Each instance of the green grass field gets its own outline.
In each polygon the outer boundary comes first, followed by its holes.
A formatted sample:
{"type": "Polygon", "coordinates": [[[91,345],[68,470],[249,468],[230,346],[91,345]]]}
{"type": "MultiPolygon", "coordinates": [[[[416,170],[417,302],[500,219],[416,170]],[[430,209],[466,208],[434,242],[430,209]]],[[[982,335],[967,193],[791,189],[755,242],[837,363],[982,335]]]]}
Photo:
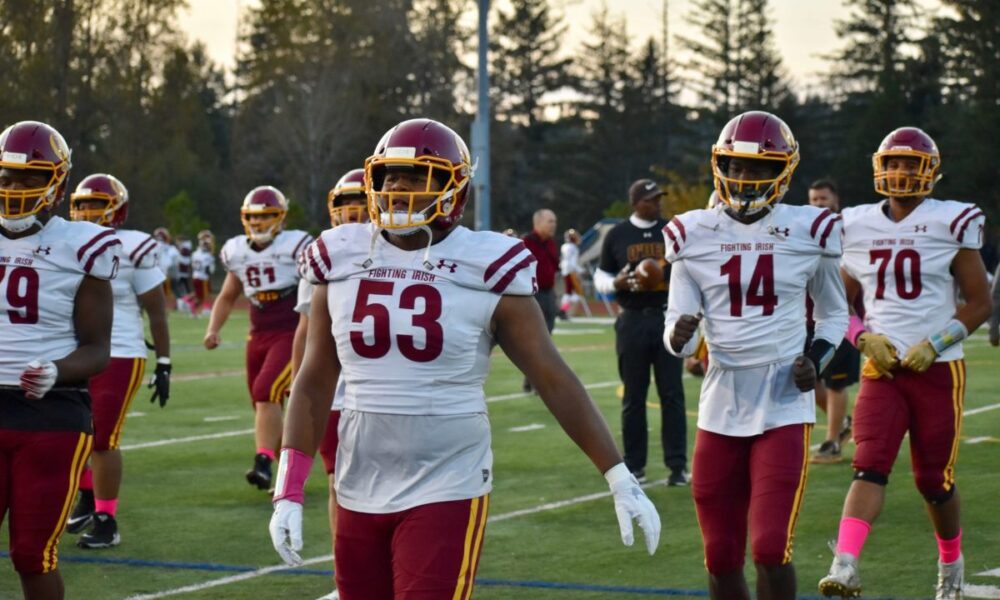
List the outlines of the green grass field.
{"type": "MultiPolygon", "coordinates": [[[[70,599],[102,599],[177,597],[196,599],[312,599],[329,592],[330,562],[318,559],[330,553],[324,472],[318,459],[307,487],[304,558],[318,558],[314,563],[296,571],[257,572],[280,564],[266,532],[272,506],[265,494],[249,487],[242,476],[253,456],[252,416],[242,372],[246,313],[236,313],[223,332],[224,346],[210,354],[200,344],[206,322],[175,315],[171,321],[175,375],[170,402],[164,410],[149,404],[150,391],[142,388],[124,431],[125,477],[118,516],[123,543],[115,549],[87,552],[74,546],[75,536],[63,535],[59,561],[70,599]]],[[[498,350],[487,385],[494,438],[496,484],[475,597],[484,600],[517,599],[624,599],[655,595],[682,597],[706,596],[701,542],[689,488],[668,488],[660,482],[646,488],[662,517],[663,529],[659,551],[649,558],[638,541],[634,548],[622,547],[610,497],[581,498],[608,490],[602,478],[555,424],[538,397],[519,394],[521,377],[498,350]]],[[[1000,598],[1000,578],[979,574],[1000,567],[1000,524],[993,504],[1000,495],[1000,409],[1000,351],[989,347],[981,332],[967,342],[968,380],[965,421],[957,475],[964,508],[964,544],[970,597],[1000,598]]],[[[898,461],[885,509],[865,549],[861,569],[867,598],[930,598],[936,575],[936,548],[932,531],[910,476],[908,451],[904,448],[898,461]]],[[[851,472],[847,461],[841,464],[813,466],[797,530],[795,560],[802,597],[816,597],[815,586],[831,562],[826,540],[834,537],[851,472]]],[[[590,390],[617,435],[620,428],[612,326],[608,323],[559,323],[554,339],[564,356],[590,390]]],[[[8,559],[0,565],[0,599],[20,598],[19,584],[8,559]]],[[[693,442],[699,379],[686,378],[689,442],[693,442]]],[[[665,479],[656,429],[651,436],[650,480],[665,479]]],[[[825,422],[821,414],[814,436],[816,444],[823,438],[825,422]]],[[[657,406],[650,405],[651,423],[658,423],[657,406]]]]}

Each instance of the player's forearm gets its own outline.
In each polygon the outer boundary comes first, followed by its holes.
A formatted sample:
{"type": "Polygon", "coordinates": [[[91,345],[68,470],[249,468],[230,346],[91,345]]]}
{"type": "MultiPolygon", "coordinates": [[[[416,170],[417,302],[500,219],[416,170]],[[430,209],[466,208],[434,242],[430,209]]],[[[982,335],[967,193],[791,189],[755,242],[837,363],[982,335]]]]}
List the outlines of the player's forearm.
{"type": "Polygon", "coordinates": [[[207,331],[211,333],[217,333],[221,331],[232,311],[235,304],[236,295],[228,295],[224,296],[220,295],[213,304],[208,326],[207,331]]]}
{"type": "Polygon", "coordinates": [[[308,326],[308,317],[304,314],[300,314],[300,316],[293,339],[291,361],[292,371],[293,380],[300,369],[304,357],[308,326]]]}
{"type": "Polygon", "coordinates": [[[165,310],[159,314],[149,313],[149,321],[150,331],[152,335],[155,354],[157,358],[166,357],[170,357],[170,341],[168,324],[165,312],[165,310]]]}
{"type": "Polygon", "coordinates": [[[86,384],[88,379],[104,370],[110,361],[110,340],[103,342],[97,341],[80,345],[68,355],[58,360],[53,361],[58,370],[56,384],[86,384]]]}
{"type": "Polygon", "coordinates": [[[334,377],[331,385],[329,376],[318,377],[302,376],[305,371],[301,371],[294,381],[285,417],[282,447],[293,448],[309,456],[314,455],[324,434],[329,415],[331,400],[334,394],[337,379],[340,373],[339,367],[330,370],[334,377]]]}
{"type": "Polygon", "coordinates": [[[621,457],[607,423],[579,381],[573,376],[555,389],[550,389],[544,385],[537,388],[542,399],[561,427],[575,444],[583,451],[602,474],[622,461],[621,457]]]}
{"type": "Polygon", "coordinates": [[[956,311],[955,318],[962,323],[970,334],[990,318],[994,308],[989,297],[985,296],[971,299],[963,305],[956,311]]]}

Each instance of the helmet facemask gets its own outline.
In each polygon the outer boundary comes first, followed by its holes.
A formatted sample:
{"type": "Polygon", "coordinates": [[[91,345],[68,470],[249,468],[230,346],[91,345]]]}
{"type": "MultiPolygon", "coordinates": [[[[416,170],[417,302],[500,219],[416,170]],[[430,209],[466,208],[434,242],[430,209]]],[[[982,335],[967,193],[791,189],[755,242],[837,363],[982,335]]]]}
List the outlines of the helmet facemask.
{"type": "Polygon", "coordinates": [[[433,157],[406,158],[385,156],[368,158],[365,166],[366,174],[365,179],[370,219],[381,227],[399,235],[408,235],[428,226],[438,218],[450,216],[456,207],[455,196],[469,182],[468,173],[461,177],[461,184],[457,171],[465,165],[453,165],[450,161],[433,157]],[[427,175],[423,190],[399,191],[383,191],[386,173],[393,170],[403,170],[427,175]]]}
{"type": "Polygon", "coordinates": [[[109,226],[117,209],[122,205],[117,199],[109,194],[85,189],[79,189],[70,198],[70,216],[72,221],[87,221],[104,226],[109,226]],[[96,201],[102,201],[102,205],[98,207],[83,207],[96,201]]]}
{"type": "Polygon", "coordinates": [[[368,213],[367,198],[364,193],[363,187],[334,190],[330,192],[328,203],[331,224],[332,228],[347,223],[362,223],[368,221],[368,213]]]}
{"type": "Polygon", "coordinates": [[[914,150],[894,148],[893,149],[877,152],[873,156],[874,183],[876,192],[887,197],[902,198],[923,197],[929,195],[932,191],[934,186],[941,176],[938,172],[940,168],[940,158],[934,155],[914,150]],[[889,170],[888,166],[891,158],[910,159],[915,165],[916,169],[901,169],[889,170]]]}
{"type": "Polygon", "coordinates": [[[241,220],[246,234],[252,242],[260,244],[270,243],[282,228],[286,211],[275,208],[260,208],[256,209],[252,208],[241,210],[241,220]],[[252,219],[250,217],[259,215],[265,218],[252,219]]]}
{"type": "Polygon", "coordinates": [[[753,148],[741,153],[743,142],[734,142],[734,152],[713,147],[712,164],[716,194],[718,198],[741,216],[752,215],[780,201],[788,189],[792,175],[798,163],[799,157],[797,151],[794,155],[766,156],[757,155],[756,143],[753,148]],[[733,157],[764,165],[769,168],[771,175],[762,177],[758,176],[751,179],[734,178],[729,175],[729,167],[733,157]]]}
{"type": "Polygon", "coordinates": [[[36,166],[26,169],[21,165],[10,163],[5,153],[4,159],[0,161],[0,167],[46,174],[47,182],[44,186],[18,189],[0,188],[0,224],[9,231],[14,232],[24,231],[34,225],[37,220],[37,215],[56,204],[68,171],[44,166],[36,166]]]}

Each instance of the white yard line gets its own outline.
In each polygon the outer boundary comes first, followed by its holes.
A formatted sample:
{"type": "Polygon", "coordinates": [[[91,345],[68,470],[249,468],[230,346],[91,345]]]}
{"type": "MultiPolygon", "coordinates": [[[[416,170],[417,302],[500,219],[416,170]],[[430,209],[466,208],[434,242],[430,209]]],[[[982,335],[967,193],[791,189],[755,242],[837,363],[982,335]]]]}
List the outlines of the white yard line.
{"type": "MultiPolygon", "coordinates": [[[[125,600],[149,600],[198,591],[251,579],[264,575],[300,567],[293,567],[282,564],[263,568],[252,571],[215,579],[200,583],[148,594],[144,594],[129,596],[125,600]]],[[[316,557],[303,561],[303,566],[329,561],[332,559],[332,555],[328,555],[316,557]]]]}
{"type": "Polygon", "coordinates": [[[533,423],[528,425],[522,426],[512,427],[507,430],[510,432],[524,432],[542,429],[546,427],[544,424],[533,423]]]}
{"type": "Polygon", "coordinates": [[[154,441],[132,444],[122,445],[119,450],[131,450],[163,446],[190,442],[207,440],[224,438],[250,434],[254,433],[254,429],[249,429],[228,431],[202,435],[158,440],[154,441]]]}

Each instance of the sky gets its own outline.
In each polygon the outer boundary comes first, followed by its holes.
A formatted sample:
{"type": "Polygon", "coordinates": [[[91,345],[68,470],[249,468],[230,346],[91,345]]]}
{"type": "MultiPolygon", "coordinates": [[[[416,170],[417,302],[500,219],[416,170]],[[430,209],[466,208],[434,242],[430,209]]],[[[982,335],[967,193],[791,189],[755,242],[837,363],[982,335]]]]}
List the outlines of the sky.
{"type": "MultiPolygon", "coordinates": [[[[841,47],[834,30],[834,21],[847,15],[842,0],[771,0],[770,4],[773,15],[775,42],[797,90],[803,92],[819,83],[818,74],[827,70],[829,64],[821,57],[841,47]]],[[[591,16],[604,2],[612,15],[625,16],[629,38],[635,40],[634,48],[651,36],[662,39],[664,0],[551,0],[551,4],[569,25],[565,43],[567,54],[574,52],[586,38],[592,21],[591,16]]],[[[192,37],[204,42],[210,56],[217,62],[230,67],[233,63],[236,39],[237,15],[241,6],[245,7],[257,0],[189,0],[189,8],[181,14],[181,26],[192,37]]],[[[693,31],[687,24],[687,16],[692,9],[692,0],[669,0],[669,26],[672,50],[676,48],[674,34],[692,35],[693,31]]],[[[504,8],[506,0],[493,0],[493,7],[504,8]]]]}

